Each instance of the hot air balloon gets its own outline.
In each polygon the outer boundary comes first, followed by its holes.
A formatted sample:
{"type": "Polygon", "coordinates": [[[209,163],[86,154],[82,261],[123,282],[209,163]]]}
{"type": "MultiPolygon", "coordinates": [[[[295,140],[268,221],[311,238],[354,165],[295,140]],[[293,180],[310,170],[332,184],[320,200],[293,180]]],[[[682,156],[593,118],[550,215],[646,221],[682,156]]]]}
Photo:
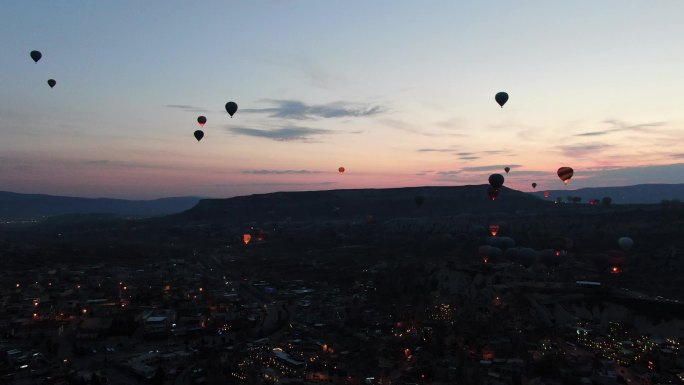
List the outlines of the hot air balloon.
{"type": "Polygon", "coordinates": [[[237,104],[236,103],[231,101],[231,102],[226,103],[225,108],[231,117],[231,119],[236,112],[238,108],[237,104]]]}
{"type": "Polygon", "coordinates": [[[194,133],[194,137],[199,141],[203,138],[204,134],[203,131],[199,130],[196,130],[194,133]]]}
{"type": "Polygon", "coordinates": [[[504,105],[507,101],[509,97],[507,93],[505,92],[500,92],[495,95],[495,100],[502,108],[504,105]]]}
{"type": "Polygon", "coordinates": [[[49,79],[47,82],[50,87],[51,88],[52,88],[56,85],[56,81],[53,79],[49,79]]]}
{"type": "Polygon", "coordinates": [[[498,189],[503,185],[504,181],[504,177],[500,174],[494,174],[490,175],[488,180],[490,184],[494,189],[498,189]]]}
{"type": "Polygon", "coordinates": [[[504,170],[506,173],[509,173],[510,169],[510,167],[505,167],[504,170]]]}
{"type": "Polygon", "coordinates": [[[491,224],[493,225],[489,225],[489,231],[492,236],[496,236],[498,233],[500,229],[500,226],[497,224],[491,224]]]}
{"type": "Polygon", "coordinates": [[[201,127],[203,127],[207,121],[207,118],[204,116],[199,116],[197,119],[197,121],[201,127]]]}
{"type": "Polygon", "coordinates": [[[41,59],[42,55],[40,51],[35,50],[30,52],[30,56],[36,63],[41,59]]]}
{"type": "Polygon", "coordinates": [[[243,243],[246,245],[250,243],[252,236],[251,238],[251,234],[247,233],[246,232],[243,236],[243,243]]]}
{"type": "Polygon", "coordinates": [[[487,192],[488,196],[494,201],[498,197],[499,191],[500,190],[492,187],[488,187],[487,192]]]}
{"type": "Polygon", "coordinates": [[[537,185],[537,183],[532,183],[531,186],[536,189],[537,185]]]}
{"type": "Polygon", "coordinates": [[[345,168],[343,167],[339,167],[338,170],[339,173],[341,174],[345,172],[345,168]]]}
{"type": "Polygon", "coordinates": [[[548,199],[550,197],[550,193],[549,191],[545,191],[544,193],[544,197],[548,199]]]}
{"type": "Polygon", "coordinates": [[[570,167],[560,167],[557,172],[558,177],[564,182],[562,183],[568,184],[574,173],[574,170],[570,167]]]}
{"type": "Polygon", "coordinates": [[[618,239],[618,243],[621,249],[626,252],[630,250],[633,246],[634,243],[632,239],[628,237],[622,237],[618,239]]]}

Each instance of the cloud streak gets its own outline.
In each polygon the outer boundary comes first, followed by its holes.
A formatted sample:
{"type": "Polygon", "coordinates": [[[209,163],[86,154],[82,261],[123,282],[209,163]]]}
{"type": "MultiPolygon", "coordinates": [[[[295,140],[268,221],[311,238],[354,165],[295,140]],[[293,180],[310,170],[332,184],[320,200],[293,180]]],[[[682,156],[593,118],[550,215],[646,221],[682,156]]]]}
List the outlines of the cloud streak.
{"type": "Polygon", "coordinates": [[[169,105],[165,105],[165,107],[174,109],[178,109],[190,112],[209,112],[208,110],[198,107],[196,107],[188,105],[175,104],[171,104],[169,105]]]}
{"type": "Polygon", "coordinates": [[[332,131],[321,129],[305,127],[295,127],[286,127],[274,129],[260,129],[240,127],[228,127],[227,130],[232,133],[240,135],[262,138],[285,142],[291,141],[310,142],[315,137],[332,133],[332,131]]]}
{"type": "Polygon", "coordinates": [[[600,143],[587,143],[583,144],[579,144],[560,146],[558,148],[565,156],[578,158],[579,157],[583,157],[594,154],[613,147],[612,145],[600,143]]]}
{"type": "Polygon", "coordinates": [[[521,165],[514,164],[512,165],[492,165],[480,166],[466,167],[462,168],[462,171],[470,172],[491,171],[501,170],[502,172],[505,167],[509,167],[512,169],[516,167],[521,167],[521,165]]]}
{"type": "Polygon", "coordinates": [[[320,171],[310,170],[267,170],[264,169],[260,170],[245,170],[240,172],[244,174],[263,175],[277,175],[300,174],[320,174],[320,171]]]}
{"type": "Polygon", "coordinates": [[[666,125],[668,123],[662,121],[658,122],[653,122],[638,124],[629,124],[625,122],[619,120],[613,119],[609,119],[602,122],[612,127],[604,130],[593,131],[577,134],[574,136],[583,137],[590,137],[601,136],[609,134],[615,132],[628,131],[643,132],[647,131],[652,128],[659,127],[666,125]]]}
{"type": "Polygon", "coordinates": [[[377,115],[386,111],[386,108],[376,105],[362,105],[343,102],[337,102],[325,104],[307,104],[301,101],[293,100],[268,100],[266,101],[274,106],[265,108],[245,109],[240,111],[244,113],[249,113],[266,114],[268,117],[300,120],[342,118],[351,117],[365,117],[377,115]]]}

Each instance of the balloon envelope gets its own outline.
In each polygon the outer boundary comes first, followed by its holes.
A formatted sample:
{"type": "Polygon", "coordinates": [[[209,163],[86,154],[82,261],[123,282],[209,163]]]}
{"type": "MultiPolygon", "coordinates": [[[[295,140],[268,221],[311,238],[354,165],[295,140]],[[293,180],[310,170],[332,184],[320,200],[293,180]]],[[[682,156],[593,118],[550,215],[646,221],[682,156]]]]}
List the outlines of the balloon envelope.
{"type": "Polygon", "coordinates": [[[505,167],[504,170],[506,173],[509,173],[510,169],[510,167],[505,167]]]}
{"type": "Polygon", "coordinates": [[[40,60],[42,56],[41,52],[40,52],[36,50],[30,52],[30,56],[36,63],[40,60]]]}
{"type": "Polygon", "coordinates": [[[231,101],[231,102],[226,103],[225,107],[227,112],[228,112],[231,117],[235,114],[238,108],[237,104],[236,103],[231,101]]]}
{"type": "Polygon", "coordinates": [[[495,95],[495,99],[498,104],[502,107],[507,101],[509,97],[507,93],[505,92],[500,92],[495,95]]]}
{"type": "Polygon", "coordinates": [[[534,188],[538,187],[537,186],[537,183],[533,183],[530,185],[534,188]]]}
{"type": "Polygon", "coordinates": [[[196,130],[194,133],[194,137],[199,141],[203,138],[204,134],[203,131],[199,130],[196,130]]]}
{"type": "Polygon", "coordinates": [[[487,191],[488,196],[492,199],[490,200],[496,200],[497,196],[498,198],[499,190],[490,186],[487,191]]]}
{"type": "Polygon", "coordinates": [[[504,181],[504,177],[500,174],[493,174],[491,175],[490,175],[488,180],[491,186],[492,187],[496,189],[500,188],[503,185],[504,181]]]}
{"type": "Polygon", "coordinates": [[[52,88],[56,85],[56,81],[53,79],[49,79],[47,82],[50,87],[52,88]]]}
{"type": "Polygon", "coordinates": [[[623,251],[628,251],[632,248],[634,243],[632,239],[628,237],[622,237],[618,239],[618,243],[620,247],[623,251]]]}
{"type": "Polygon", "coordinates": [[[557,174],[560,179],[566,184],[568,184],[574,173],[574,170],[570,167],[561,167],[557,170],[557,174]]]}
{"type": "Polygon", "coordinates": [[[199,116],[197,119],[198,122],[201,127],[203,127],[207,121],[207,118],[204,116],[199,116]]]}
{"type": "Polygon", "coordinates": [[[339,173],[343,173],[345,172],[345,168],[343,167],[339,167],[338,170],[339,173]]]}

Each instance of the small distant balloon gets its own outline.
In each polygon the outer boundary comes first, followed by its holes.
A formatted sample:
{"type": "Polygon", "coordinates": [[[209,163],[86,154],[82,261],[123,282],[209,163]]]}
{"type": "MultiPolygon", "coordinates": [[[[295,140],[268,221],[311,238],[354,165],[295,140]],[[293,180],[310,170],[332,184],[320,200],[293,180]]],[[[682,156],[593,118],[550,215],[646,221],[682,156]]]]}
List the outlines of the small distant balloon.
{"type": "Polygon", "coordinates": [[[632,239],[628,237],[622,237],[618,239],[618,243],[620,247],[623,251],[628,251],[633,247],[634,243],[632,239]]]}
{"type": "Polygon", "coordinates": [[[201,127],[203,127],[207,121],[207,118],[204,116],[199,116],[197,119],[197,121],[201,127]]]}
{"type": "Polygon", "coordinates": [[[499,189],[504,183],[504,177],[500,174],[493,174],[491,175],[490,175],[488,180],[492,188],[497,189],[499,189]]]}
{"type": "Polygon", "coordinates": [[[495,95],[495,100],[502,108],[504,105],[507,101],[509,97],[507,93],[505,92],[500,92],[495,95]]]}
{"type": "Polygon", "coordinates": [[[510,167],[505,167],[504,170],[506,173],[509,173],[510,169],[510,167]]]}
{"type": "Polygon", "coordinates": [[[30,57],[37,63],[42,57],[42,55],[40,51],[35,50],[30,52],[30,57]]]}
{"type": "Polygon", "coordinates": [[[236,103],[231,101],[231,102],[226,103],[225,107],[226,109],[226,110],[231,117],[231,119],[236,112],[238,108],[237,104],[236,103]]]}
{"type": "Polygon", "coordinates": [[[249,244],[252,238],[251,234],[247,233],[243,234],[243,242],[245,245],[249,244]]]}
{"type": "Polygon", "coordinates": [[[498,196],[499,192],[499,189],[491,187],[488,187],[487,192],[488,195],[492,201],[496,200],[498,196]]]}
{"type": "Polygon", "coordinates": [[[537,186],[537,183],[532,183],[531,185],[535,190],[537,186]]]}
{"type": "Polygon", "coordinates": [[[345,168],[343,167],[339,167],[338,170],[339,173],[341,174],[345,172],[345,168]]]}
{"type": "Polygon", "coordinates": [[[203,138],[204,134],[202,130],[196,130],[194,133],[194,137],[199,141],[203,138]]]}
{"type": "Polygon", "coordinates": [[[53,79],[49,79],[47,82],[50,87],[51,88],[52,88],[56,85],[56,81],[53,79]]]}
{"type": "Polygon", "coordinates": [[[545,191],[544,193],[544,197],[548,199],[550,197],[550,193],[549,191],[545,191]]]}
{"type": "Polygon", "coordinates": [[[561,167],[557,170],[557,174],[559,178],[564,182],[562,183],[568,184],[574,173],[574,170],[570,167],[561,167]]]}

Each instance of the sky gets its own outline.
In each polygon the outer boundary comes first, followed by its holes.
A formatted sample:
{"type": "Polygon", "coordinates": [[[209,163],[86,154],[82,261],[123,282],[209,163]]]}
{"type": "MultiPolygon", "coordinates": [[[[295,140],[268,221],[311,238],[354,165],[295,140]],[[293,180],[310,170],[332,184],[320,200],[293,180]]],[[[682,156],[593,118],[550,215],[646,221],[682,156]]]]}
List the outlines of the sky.
{"type": "Polygon", "coordinates": [[[352,0],[148,1],[121,0],[108,2],[2,1],[0,11],[0,190],[74,196],[143,199],[173,196],[223,197],[277,191],[485,184],[489,175],[511,167],[504,186],[524,191],[548,189],[684,182],[684,22],[684,1],[665,1],[443,1],[352,0]],[[566,188],[555,173],[561,165],[575,168],[573,180],[566,188]],[[208,117],[200,143],[193,136],[199,114],[208,117]],[[503,90],[511,96],[502,109],[493,96],[503,90]],[[228,100],[240,106],[232,119],[223,108],[228,100]],[[36,64],[29,57],[30,50],[40,50],[44,57],[36,64]],[[52,90],[45,82],[52,77],[58,82],[52,90]]]}

